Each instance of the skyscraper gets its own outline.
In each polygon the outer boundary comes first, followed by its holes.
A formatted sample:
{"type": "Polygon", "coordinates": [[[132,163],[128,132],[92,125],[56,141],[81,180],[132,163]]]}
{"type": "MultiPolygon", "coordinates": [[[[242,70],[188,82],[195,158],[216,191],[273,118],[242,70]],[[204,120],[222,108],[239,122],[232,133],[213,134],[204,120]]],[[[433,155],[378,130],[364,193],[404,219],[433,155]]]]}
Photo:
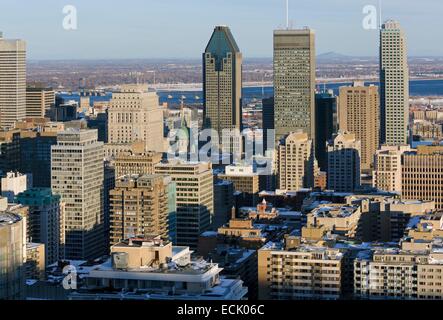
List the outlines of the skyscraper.
{"type": "Polygon", "coordinates": [[[374,160],[374,156],[379,146],[379,95],[377,86],[366,86],[362,83],[357,82],[352,86],[340,87],[339,104],[339,129],[342,131],[347,131],[355,134],[357,140],[361,140],[361,166],[363,171],[370,172],[373,167],[374,160]]]}
{"type": "Polygon", "coordinates": [[[93,259],[103,254],[105,249],[103,208],[102,204],[103,194],[104,166],[103,159],[104,155],[103,143],[97,141],[97,130],[83,130],[72,129],[59,133],[57,139],[57,145],[51,147],[51,183],[53,192],[61,196],[61,201],[65,203],[65,254],[67,259],[93,259]]]}
{"type": "Polygon", "coordinates": [[[20,160],[19,171],[32,176],[32,187],[39,187],[50,188],[51,184],[51,147],[57,143],[57,132],[49,131],[39,131],[37,129],[32,131],[22,131],[20,135],[19,148],[20,155],[18,159],[20,160]]]}
{"type": "Polygon", "coordinates": [[[26,117],[42,118],[48,115],[50,111],[55,105],[55,93],[53,89],[37,84],[32,84],[27,87],[26,92],[26,117]]]}
{"type": "Polygon", "coordinates": [[[302,130],[307,133],[309,139],[315,140],[315,83],[316,67],[315,44],[315,36],[314,31],[307,29],[300,30],[276,30],[274,33],[274,107],[275,117],[276,143],[290,133],[302,130]]]}
{"type": "Polygon", "coordinates": [[[272,152],[275,148],[273,148],[274,144],[274,137],[271,130],[274,130],[274,98],[272,97],[270,98],[266,98],[262,100],[262,118],[263,140],[263,155],[265,155],[267,150],[271,148],[272,152]],[[268,142],[268,140],[272,141],[270,145],[268,142]]]}
{"type": "Polygon", "coordinates": [[[26,116],[26,43],[21,40],[10,40],[4,39],[0,31],[0,127],[9,128],[13,127],[14,123],[25,118],[26,116]]]}
{"type": "Polygon", "coordinates": [[[305,187],[313,187],[313,168],[314,162],[312,141],[308,139],[308,134],[303,132],[298,132],[289,134],[282,144],[279,145],[278,150],[279,184],[279,189],[290,191],[297,191],[305,187]]]}
{"type": "Polygon", "coordinates": [[[149,91],[142,85],[123,85],[120,91],[113,93],[110,107],[108,113],[108,139],[110,144],[128,144],[138,141],[143,141],[145,145],[145,151],[151,151],[164,152],[166,147],[163,130],[163,111],[159,105],[159,99],[157,93],[149,91]]]}
{"type": "Polygon", "coordinates": [[[228,26],[216,26],[203,55],[203,84],[204,106],[204,124],[205,128],[211,128],[218,132],[219,138],[219,144],[225,143],[225,145],[231,144],[228,152],[235,148],[240,151],[242,147],[241,140],[235,139],[229,139],[222,142],[222,134],[224,129],[242,129],[242,55],[236,42],[228,26]]]}
{"type": "Polygon", "coordinates": [[[315,96],[315,117],[316,121],[315,154],[319,166],[321,171],[327,172],[327,152],[326,147],[327,143],[337,131],[337,98],[332,91],[317,93],[315,96]]]}
{"type": "Polygon", "coordinates": [[[327,179],[328,189],[338,192],[353,192],[360,187],[361,169],[360,165],[361,149],[361,144],[359,140],[356,140],[355,134],[347,132],[343,132],[339,131],[330,141],[328,147],[328,172],[327,179]]]}
{"type": "Polygon", "coordinates": [[[168,175],[172,177],[172,181],[176,183],[176,192],[177,196],[176,200],[177,210],[177,245],[189,246],[196,249],[199,235],[209,229],[213,218],[214,210],[212,165],[207,163],[187,163],[176,161],[177,162],[161,163],[155,166],[155,174],[168,175]]]}
{"type": "Polygon", "coordinates": [[[381,95],[380,99],[381,105],[381,143],[389,145],[402,145],[408,143],[409,92],[409,71],[407,59],[407,52],[405,35],[398,22],[394,21],[388,21],[382,25],[380,33],[380,91],[381,95]]]}

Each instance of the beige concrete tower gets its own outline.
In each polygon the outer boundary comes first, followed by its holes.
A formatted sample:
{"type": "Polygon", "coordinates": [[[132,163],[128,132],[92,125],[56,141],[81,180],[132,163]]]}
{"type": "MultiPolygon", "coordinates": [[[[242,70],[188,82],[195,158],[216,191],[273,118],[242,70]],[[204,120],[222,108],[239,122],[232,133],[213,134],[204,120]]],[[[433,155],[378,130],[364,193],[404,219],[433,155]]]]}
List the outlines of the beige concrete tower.
{"type": "Polygon", "coordinates": [[[61,196],[61,201],[65,203],[65,254],[67,259],[75,259],[80,260],[96,258],[103,254],[105,249],[102,200],[103,196],[104,166],[103,159],[104,155],[103,143],[97,141],[97,130],[83,130],[71,129],[57,134],[57,144],[51,147],[51,186],[54,193],[61,196]]]}
{"type": "Polygon", "coordinates": [[[242,55],[228,26],[216,26],[203,56],[203,75],[204,109],[204,123],[205,128],[211,128],[218,132],[220,143],[230,147],[229,149],[223,148],[227,151],[232,151],[232,149],[241,150],[242,146],[241,142],[236,139],[229,139],[223,142],[222,137],[223,129],[236,129],[241,130],[242,126],[242,108],[241,104],[242,94],[242,55]]]}
{"type": "Polygon", "coordinates": [[[0,31],[0,127],[10,128],[13,127],[15,122],[24,119],[26,116],[26,43],[21,40],[10,40],[4,39],[0,31]]]}
{"type": "Polygon", "coordinates": [[[394,21],[387,21],[382,27],[380,33],[380,60],[381,124],[381,143],[389,145],[403,145],[408,143],[409,91],[409,71],[407,59],[407,52],[405,35],[398,22],[394,21]]]}
{"type": "Polygon", "coordinates": [[[145,151],[149,151],[164,152],[166,148],[165,141],[163,137],[163,111],[159,105],[159,99],[157,94],[146,89],[144,85],[123,85],[119,91],[113,93],[108,118],[108,138],[110,144],[128,144],[138,141],[144,141],[145,145],[145,151]]]}
{"type": "Polygon", "coordinates": [[[366,86],[362,83],[356,82],[352,87],[340,87],[339,103],[338,107],[339,113],[339,129],[343,131],[347,131],[355,134],[357,139],[361,141],[361,165],[362,171],[370,172],[373,166],[374,156],[379,146],[379,131],[380,127],[379,120],[379,102],[378,87],[374,86],[366,86]]]}
{"type": "Polygon", "coordinates": [[[275,118],[274,123],[276,138],[276,142],[278,142],[291,132],[295,132],[301,129],[308,134],[308,139],[315,140],[315,79],[316,67],[315,44],[315,36],[314,31],[307,29],[300,30],[276,30],[274,33],[274,88],[275,118]]]}
{"type": "Polygon", "coordinates": [[[313,166],[314,162],[312,141],[308,139],[308,135],[303,132],[289,134],[282,144],[278,146],[279,189],[293,191],[297,191],[305,187],[313,187],[313,166]]]}

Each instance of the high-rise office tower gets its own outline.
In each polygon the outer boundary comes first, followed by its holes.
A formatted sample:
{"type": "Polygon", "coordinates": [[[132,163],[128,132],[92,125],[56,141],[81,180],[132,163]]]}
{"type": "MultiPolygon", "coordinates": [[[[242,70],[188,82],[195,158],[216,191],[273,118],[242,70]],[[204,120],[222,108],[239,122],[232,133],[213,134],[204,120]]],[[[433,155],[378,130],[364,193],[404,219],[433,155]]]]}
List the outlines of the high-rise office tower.
{"type": "Polygon", "coordinates": [[[65,254],[67,259],[93,259],[103,254],[105,249],[103,208],[102,202],[103,196],[104,165],[103,160],[104,155],[103,143],[97,141],[97,130],[84,130],[71,129],[58,133],[57,144],[51,148],[51,183],[53,192],[61,196],[61,201],[65,203],[65,254]]]}
{"type": "Polygon", "coordinates": [[[19,144],[20,157],[19,158],[20,162],[19,171],[23,173],[32,175],[32,183],[33,187],[51,188],[51,147],[57,143],[57,131],[49,131],[36,129],[32,131],[21,131],[21,138],[19,144]]]}
{"type": "Polygon", "coordinates": [[[327,143],[337,131],[337,98],[332,91],[317,93],[315,96],[315,111],[316,127],[315,134],[316,132],[315,143],[315,156],[318,161],[318,165],[321,171],[327,172],[327,152],[326,147],[327,143]]]}
{"type": "Polygon", "coordinates": [[[175,243],[175,222],[176,218],[175,197],[175,186],[170,177],[159,175],[133,175],[121,177],[116,181],[116,187],[110,192],[111,212],[111,220],[110,243],[113,245],[127,239],[137,237],[148,238],[159,236],[165,240],[169,240],[175,243]],[[168,204],[172,203],[172,207],[168,204]]]}
{"type": "Polygon", "coordinates": [[[103,205],[104,227],[104,234],[106,243],[106,247],[109,248],[110,230],[110,193],[115,187],[116,178],[115,171],[115,167],[108,161],[104,161],[104,172],[103,195],[103,205]]]}
{"type": "Polygon", "coordinates": [[[242,55],[236,42],[228,26],[216,26],[214,31],[203,55],[203,84],[204,106],[204,124],[205,128],[211,128],[218,132],[219,138],[219,145],[223,144],[229,148],[223,148],[224,151],[228,152],[236,150],[242,150],[242,144],[240,139],[236,138],[230,139],[228,136],[223,142],[222,138],[224,129],[236,129],[240,131],[242,127],[242,55]]]}
{"type": "Polygon", "coordinates": [[[26,255],[26,221],[18,215],[7,212],[0,212],[0,255],[3,259],[0,259],[0,283],[0,300],[12,300],[24,298],[25,294],[25,274],[24,263],[26,255]]]}
{"type": "Polygon", "coordinates": [[[280,144],[278,148],[279,188],[282,190],[293,191],[297,191],[305,187],[313,187],[313,170],[314,162],[312,141],[308,139],[308,134],[303,132],[296,132],[288,135],[284,142],[280,144]]]}
{"type": "Polygon", "coordinates": [[[163,128],[163,111],[159,104],[159,100],[158,95],[154,92],[149,91],[142,85],[123,85],[120,91],[113,93],[110,107],[108,111],[108,141],[112,144],[130,144],[137,141],[143,141],[145,145],[145,151],[150,151],[165,152],[165,142],[163,128]]]}
{"type": "Polygon", "coordinates": [[[262,100],[262,118],[263,140],[263,155],[265,155],[267,150],[271,148],[272,152],[275,148],[273,148],[275,141],[274,142],[275,137],[271,136],[272,131],[269,130],[274,130],[274,97],[268,98],[262,100]],[[268,139],[271,144],[268,143],[268,139]]]}
{"type": "Polygon", "coordinates": [[[8,40],[3,37],[0,31],[0,127],[9,128],[13,127],[15,122],[24,119],[26,116],[26,43],[21,40],[8,40]]]}
{"type": "Polygon", "coordinates": [[[235,203],[234,200],[234,195],[235,191],[233,182],[226,180],[219,180],[214,182],[214,218],[212,222],[212,229],[216,230],[217,229],[228,223],[231,213],[235,203]]]}
{"type": "Polygon", "coordinates": [[[311,140],[315,140],[315,85],[316,67],[315,44],[315,32],[309,29],[304,29],[300,30],[276,30],[274,33],[274,103],[276,142],[278,142],[288,134],[299,130],[303,130],[311,140]]]}
{"type": "Polygon", "coordinates": [[[369,172],[373,169],[374,156],[379,146],[379,95],[377,86],[366,86],[362,83],[357,82],[352,86],[340,87],[339,102],[338,106],[339,112],[339,129],[342,131],[347,131],[355,134],[357,140],[361,140],[361,165],[362,171],[369,172]]]}
{"type": "Polygon", "coordinates": [[[328,189],[338,192],[353,192],[360,187],[361,169],[360,159],[361,155],[361,145],[360,141],[356,139],[355,134],[347,132],[343,132],[339,131],[330,141],[328,145],[328,166],[327,181],[328,189]]]}
{"type": "Polygon", "coordinates": [[[0,176],[2,177],[6,176],[7,172],[13,171],[17,171],[20,166],[20,156],[21,146],[20,148],[21,141],[20,137],[21,135],[20,130],[14,129],[15,130],[0,131],[0,176]]]}
{"type": "Polygon", "coordinates": [[[409,91],[409,71],[407,57],[407,52],[405,35],[399,23],[395,21],[388,21],[382,25],[380,33],[380,91],[381,95],[380,99],[381,105],[381,143],[389,145],[403,145],[408,143],[409,91]]]}
{"type": "Polygon", "coordinates": [[[177,196],[176,200],[177,210],[177,245],[189,246],[196,249],[199,235],[208,230],[212,222],[214,210],[213,205],[213,184],[212,165],[207,163],[187,163],[176,161],[177,162],[162,163],[155,166],[155,174],[168,175],[172,177],[172,181],[176,183],[176,192],[177,196]]]}
{"type": "Polygon", "coordinates": [[[27,85],[26,92],[26,117],[33,118],[42,118],[48,115],[50,111],[55,105],[55,93],[53,89],[37,84],[27,85]]]}
{"type": "Polygon", "coordinates": [[[415,199],[435,201],[437,210],[443,210],[443,146],[419,146],[416,152],[407,152],[403,154],[402,167],[402,199],[409,200],[417,200],[415,199]]]}
{"type": "Polygon", "coordinates": [[[28,237],[33,242],[44,244],[46,265],[50,265],[57,262],[62,256],[60,253],[60,249],[62,240],[60,232],[63,227],[62,223],[63,219],[61,216],[63,213],[60,201],[60,195],[53,195],[50,188],[33,188],[17,195],[17,203],[29,207],[29,215],[27,221],[29,233],[28,237]]]}
{"type": "Polygon", "coordinates": [[[89,116],[86,121],[87,121],[87,127],[90,129],[97,129],[98,131],[98,141],[101,141],[105,143],[108,143],[108,112],[107,110],[104,112],[98,113],[97,115],[89,116]]]}

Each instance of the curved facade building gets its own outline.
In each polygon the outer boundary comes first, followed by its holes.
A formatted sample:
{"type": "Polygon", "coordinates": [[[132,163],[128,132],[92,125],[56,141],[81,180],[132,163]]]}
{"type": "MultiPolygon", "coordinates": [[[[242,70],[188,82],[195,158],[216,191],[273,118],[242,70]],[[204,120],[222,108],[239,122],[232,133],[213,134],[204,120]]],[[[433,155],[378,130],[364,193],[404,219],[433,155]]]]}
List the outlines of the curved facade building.
{"type": "Polygon", "coordinates": [[[24,280],[25,276],[24,271],[24,257],[25,253],[24,249],[26,233],[25,230],[25,223],[21,217],[15,214],[5,212],[1,212],[0,215],[0,300],[9,300],[20,299],[24,297],[24,280]]]}

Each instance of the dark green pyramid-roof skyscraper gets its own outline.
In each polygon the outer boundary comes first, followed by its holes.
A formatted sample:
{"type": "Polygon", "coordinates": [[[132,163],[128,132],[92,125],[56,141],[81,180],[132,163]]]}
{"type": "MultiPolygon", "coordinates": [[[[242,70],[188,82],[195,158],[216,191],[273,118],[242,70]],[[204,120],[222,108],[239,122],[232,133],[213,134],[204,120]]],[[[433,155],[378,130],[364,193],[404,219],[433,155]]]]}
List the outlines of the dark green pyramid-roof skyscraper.
{"type": "Polygon", "coordinates": [[[218,132],[219,138],[219,144],[224,146],[223,150],[228,152],[241,151],[241,140],[237,139],[229,139],[222,141],[222,134],[224,129],[236,129],[241,130],[242,117],[241,108],[242,74],[242,55],[236,42],[228,26],[216,26],[203,55],[203,80],[204,102],[204,118],[205,128],[211,128],[218,132]]]}

